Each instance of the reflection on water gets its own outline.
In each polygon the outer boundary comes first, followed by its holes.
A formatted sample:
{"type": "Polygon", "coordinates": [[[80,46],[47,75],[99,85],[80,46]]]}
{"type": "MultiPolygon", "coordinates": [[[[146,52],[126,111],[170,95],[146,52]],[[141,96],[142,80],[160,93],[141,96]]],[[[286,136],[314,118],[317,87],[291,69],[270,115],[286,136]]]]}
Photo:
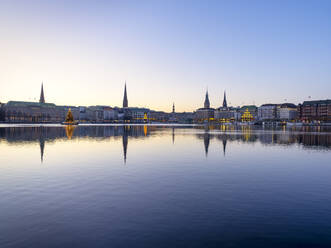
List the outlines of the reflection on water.
{"type": "Polygon", "coordinates": [[[0,126],[0,248],[25,247],[170,247],[283,247],[331,247],[331,165],[331,129],[315,127],[263,129],[255,126],[156,126],[150,125],[76,126],[0,126]]]}
{"type": "Polygon", "coordinates": [[[203,140],[204,150],[207,158],[211,139],[216,139],[222,143],[224,157],[226,153],[227,142],[231,142],[254,143],[258,142],[265,145],[292,145],[297,144],[303,146],[301,148],[318,150],[331,149],[331,132],[330,128],[312,127],[304,127],[288,129],[281,128],[275,129],[262,129],[261,127],[247,126],[236,127],[232,126],[222,126],[218,127],[208,126],[189,126],[177,127],[139,125],[131,126],[123,126],[58,126],[54,127],[44,126],[17,127],[4,127],[0,128],[0,139],[5,140],[10,143],[28,143],[39,142],[41,162],[43,161],[45,145],[46,142],[52,142],[58,139],[79,139],[84,138],[105,139],[111,137],[118,137],[122,136],[123,154],[124,163],[126,162],[128,149],[129,138],[139,139],[147,138],[150,136],[157,135],[162,131],[162,133],[171,131],[172,143],[175,143],[176,130],[180,134],[188,130],[194,130],[197,140],[203,140]]]}

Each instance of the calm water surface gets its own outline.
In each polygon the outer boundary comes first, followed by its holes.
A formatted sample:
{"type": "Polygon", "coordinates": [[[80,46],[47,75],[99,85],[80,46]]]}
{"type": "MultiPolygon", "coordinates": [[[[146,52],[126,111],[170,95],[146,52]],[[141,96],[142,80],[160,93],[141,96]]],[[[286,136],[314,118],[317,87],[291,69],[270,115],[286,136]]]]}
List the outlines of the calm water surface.
{"type": "Polygon", "coordinates": [[[268,129],[264,130],[250,127],[231,128],[227,127],[151,126],[83,126],[66,128],[62,126],[0,126],[0,247],[296,247],[331,247],[331,130],[324,128],[268,129]]]}

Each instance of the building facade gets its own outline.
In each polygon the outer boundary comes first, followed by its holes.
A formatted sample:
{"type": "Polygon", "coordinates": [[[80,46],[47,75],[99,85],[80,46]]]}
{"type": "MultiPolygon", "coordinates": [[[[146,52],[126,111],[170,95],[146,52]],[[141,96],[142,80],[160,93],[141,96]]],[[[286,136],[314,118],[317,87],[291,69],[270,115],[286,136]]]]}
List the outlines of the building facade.
{"type": "Polygon", "coordinates": [[[214,119],[214,115],[215,109],[211,108],[210,109],[210,104],[208,92],[207,90],[205,97],[204,106],[205,107],[197,109],[195,113],[195,121],[198,122],[206,122],[210,121],[214,119]]]}
{"type": "Polygon", "coordinates": [[[258,119],[261,120],[276,120],[277,118],[277,104],[262,104],[258,109],[258,119]]]}
{"type": "Polygon", "coordinates": [[[298,110],[299,108],[299,115],[302,120],[307,121],[325,121],[330,122],[331,120],[331,100],[327,99],[327,100],[306,101],[303,102],[303,104],[299,105],[298,110]]]}
{"type": "Polygon", "coordinates": [[[280,120],[296,120],[298,117],[298,113],[297,106],[291,103],[285,103],[278,106],[277,111],[277,118],[280,120]]]}

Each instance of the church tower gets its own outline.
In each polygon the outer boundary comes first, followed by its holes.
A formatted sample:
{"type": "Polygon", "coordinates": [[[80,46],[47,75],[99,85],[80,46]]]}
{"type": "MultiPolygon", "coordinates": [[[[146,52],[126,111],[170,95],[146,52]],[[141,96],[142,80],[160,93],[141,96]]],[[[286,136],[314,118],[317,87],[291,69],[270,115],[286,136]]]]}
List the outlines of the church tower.
{"type": "Polygon", "coordinates": [[[172,113],[175,113],[175,104],[173,102],[172,113]]]}
{"type": "Polygon", "coordinates": [[[124,93],[123,104],[123,108],[127,108],[128,106],[127,92],[126,85],[126,81],[125,84],[124,93]]]}
{"type": "Polygon", "coordinates": [[[223,105],[224,108],[227,108],[227,102],[226,97],[226,93],[224,90],[224,94],[223,105]]]}
{"type": "Polygon", "coordinates": [[[43,82],[41,86],[41,91],[39,103],[45,103],[44,93],[43,86],[43,82]]]}
{"type": "Polygon", "coordinates": [[[208,91],[207,89],[206,93],[204,105],[204,108],[210,108],[209,96],[208,95],[208,91]]]}

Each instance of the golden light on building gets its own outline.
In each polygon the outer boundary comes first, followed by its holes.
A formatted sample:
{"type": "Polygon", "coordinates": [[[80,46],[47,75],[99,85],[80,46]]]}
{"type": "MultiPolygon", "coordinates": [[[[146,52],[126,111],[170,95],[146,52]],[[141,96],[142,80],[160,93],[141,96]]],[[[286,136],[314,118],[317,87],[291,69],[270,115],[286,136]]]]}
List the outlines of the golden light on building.
{"type": "Polygon", "coordinates": [[[252,114],[251,114],[248,109],[247,107],[241,118],[242,122],[246,122],[253,121],[253,119],[254,119],[252,114]]]}

